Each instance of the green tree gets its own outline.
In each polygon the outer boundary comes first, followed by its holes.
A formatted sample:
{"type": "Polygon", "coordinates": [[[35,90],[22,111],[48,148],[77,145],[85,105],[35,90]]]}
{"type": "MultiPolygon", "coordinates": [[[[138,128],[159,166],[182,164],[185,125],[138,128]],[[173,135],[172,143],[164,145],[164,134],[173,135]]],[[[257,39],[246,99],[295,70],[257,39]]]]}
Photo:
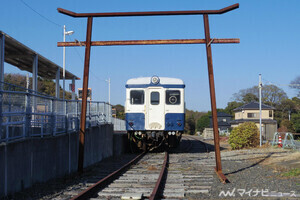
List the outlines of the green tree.
{"type": "Polygon", "coordinates": [[[191,133],[195,134],[195,131],[199,131],[200,130],[196,129],[197,125],[197,122],[199,118],[205,114],[204,112],[200,112],[187,109],[185,111],[185,132],[190,134],[191,133]]]}
{"type": "Polygon", "coordinates": [[[293,113],[291,116],[291,121],[293,125],[293,127],[295,131],[295,132],[300,133],[300,111],[297,112],[299,113],[293,113]]]}
{"type": "Polygon", "coordinates": [[[280,124],[281,130],[281,131],[288,132],[294,132],[294,130],[293,123],[290,121],[286,119],[285,119],[283,120],[282,120],[280,124]]]}
{"type": "Polygon", "coordinates": [[[191,115],[187,116],[186,116],[185,131],[187,134],[194,135],[195,133],[195,120],[193,116],[191,115]]]}
{"type": "Polygon", "coordinates": [[[226,109],[225,107],[225,112],[233,116],[234,116],[234,114],[233,110],[243,105],[245,103],[234,101],[230,102],[228,102],[227,105],[226,109]]]}
{"type": "Polygon", "coordinates": [[[229,137],[229,144],[231,145],[232,149],[240,149],[248,147],[256,147],[259,143],[259,131],[257,127],[254,122],[246,122],[234,128],[231,132],[231,133],[229,137]]]}
{"type": "MultiPolygon", "coordinates": [[[[12,84],[20,87],[12,87],[13,86],[4,85],[4,89],[9,90],[7,89],[14,91],[24,91],[24,90],[26,88],[26,76],[18,74],[15,74],[9,73],[4,75],[4,82],[12,84]],[[21,88],[22,86],[24,89],[21,88]]],[[[38,77],[38,92],[43,93],[50,96],[55,96],[55,83],[53,80],[45,79],[38,77]]],[[[65,91],[65,99],[71,99],[72,97],[72,93],[67,91],[65,91]]],[[[30,76],[29,81],[29,89],[33,88],[32,87],[32,79],[30,76]]],[[[61,87],[60,88],[60,97],[62,97],[63,91],[61,87]]]]}
{"type": "Polygon", "coordinates": [[[208,127],[209,127],[210,123],[209,114],[206,114],[202,116],[197,120],[197,128],[196,126],[197,131],[203,132],[204,129],[208,127]]]}
{"type": "Polygon", "coordinates": [[[116,109],[116,117],[119,119],[123,119],[124,121],[125,117],[125,110],[124,106],[123,106],[119,104],[116,105],[112,107],[116,109]]]}

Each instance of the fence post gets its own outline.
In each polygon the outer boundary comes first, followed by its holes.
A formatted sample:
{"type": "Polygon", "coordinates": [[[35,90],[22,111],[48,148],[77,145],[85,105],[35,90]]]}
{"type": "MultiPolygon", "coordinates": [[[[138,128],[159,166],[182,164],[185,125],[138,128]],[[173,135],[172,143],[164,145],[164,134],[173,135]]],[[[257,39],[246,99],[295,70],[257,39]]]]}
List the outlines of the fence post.
{"type": "MultiPolygon", "coordinates": [[[[8,141],[10,133],[12,130],[13,129],[9,130],[10,126],[11,119],[11,115],[9,115],[8,119],[7,117],[8,121],[6,122],[9,122],[6,126],[7,131],[6,132],[7,141],[8,141]]],[[[10,93],[8,93],[8,112],[11,113],[12,101],[12,96],[11,98],[12,94],[10,93]]],[[[12,91],[12,87],[13,86],[9,85],[9,90],[7,91],[12,91]]]]}
{"type": "Polygon", "coordinates": [[[27,99],[26,97],[25,113],[25,130],[24,137],[30,137],[31,133],[30,135],[31,117],[32,119],[31,113],[32,109],[31,111],[31,92],[27,91],[26,94],[27,99]]]}
{"type": "Polygon", "coordinates": [[[1,99],[0,104],[0,138],[1,140],[3,133],[4,135],[3,130],[2,121],[3,119],[2,114],[3,116],[2,111],[3,97],[3,89],[2,91],[3,87],[3,83],[1,82],[0,82],[0,101],[1,99]]]}
{"type": "Polygon", "coordinates": [[[109,123],[112,123],[112,118],[111,111],[112,113],[112,108],[111,104],[108,104],[108,116],[109,118],[108,119],[109,123]]]}
{"type": "Polygon", "coordinates": [[[1,136],[4,134],[3,131],[2,121],[3,119],[2,114],[3,94],[4,84],[3,86],[4,78],[4,65],[5,47],[5,36],[1,31],[0,36],[0,101],[1,99],[0,104],[0,138],[1,140],[1,136]]]}
{"type": "Polygon", "coordinates": [[[64,112],[65,126],[65,133],[68,133],[68,123],[69,125],[68,119],[69,121],[67,110],[68,106],[67,108],[67,100],[64,100],[64,112]]]}
{"type": "Polygon", "coordinates": [[[50,104],[50,113],[51,111],[50,123],[52,135],[54,136],[55,132],[54,117],[53,109],[54,111],[53,106],[54,106],[53,103],[53,99],[51,99],[50,104]]]}
{"type": "Polygon", "coordinates": [[[77,114],[76,127],[77,132],[78,130],[79,132],[80,124],[80,115],[79,110],[80,110],[82,109],[79,109],[80,101],[79,99],[77,102],[77,112],[76,110],[77,114]]]}

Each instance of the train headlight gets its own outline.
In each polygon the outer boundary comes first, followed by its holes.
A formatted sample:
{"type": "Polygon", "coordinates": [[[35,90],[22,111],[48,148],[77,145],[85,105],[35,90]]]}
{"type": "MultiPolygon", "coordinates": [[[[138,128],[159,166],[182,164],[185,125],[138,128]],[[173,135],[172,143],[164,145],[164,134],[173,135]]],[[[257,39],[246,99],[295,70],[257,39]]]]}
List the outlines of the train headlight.
{"type": "Polygon", "coordinates": [[[158,76],[154,76],[151,78],[151,82],[154,84],[158,84],[160,81],[160,80],[158,76]]]}
{"type": "Polygon", "coordinates": [[[175,135],[175,132],[173,130],[172,135],[175,135]]]}

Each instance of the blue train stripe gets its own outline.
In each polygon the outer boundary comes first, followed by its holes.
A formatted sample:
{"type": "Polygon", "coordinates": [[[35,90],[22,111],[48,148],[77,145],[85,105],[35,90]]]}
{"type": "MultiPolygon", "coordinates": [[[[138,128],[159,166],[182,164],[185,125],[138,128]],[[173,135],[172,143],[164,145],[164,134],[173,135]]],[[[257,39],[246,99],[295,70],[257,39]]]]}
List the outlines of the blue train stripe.
{"type": "Polygon", "coordinates": [[[185,88],[185,85],[180,84],[182,85],[164,84],[126,84],[126,86],[124,87],[129,88],[141,88],[156,87],[171,88],[185,88]]]}

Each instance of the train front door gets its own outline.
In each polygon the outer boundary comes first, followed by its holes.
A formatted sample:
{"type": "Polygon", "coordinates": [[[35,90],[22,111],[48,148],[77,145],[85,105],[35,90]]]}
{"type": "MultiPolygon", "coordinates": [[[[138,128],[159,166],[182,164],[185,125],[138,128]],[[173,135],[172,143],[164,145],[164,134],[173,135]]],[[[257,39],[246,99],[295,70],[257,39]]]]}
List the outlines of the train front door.
{"type": "Polygon", "coordinates": [[[148,107],[146,115],[146,129],[151,130],[164,130],[165,126],[165,121],[164,110],[165,100],[164,102],[165,95],[162,89],[163,88],[148,88],[147,91],[147,102],[146,106],[148,107]]]}

